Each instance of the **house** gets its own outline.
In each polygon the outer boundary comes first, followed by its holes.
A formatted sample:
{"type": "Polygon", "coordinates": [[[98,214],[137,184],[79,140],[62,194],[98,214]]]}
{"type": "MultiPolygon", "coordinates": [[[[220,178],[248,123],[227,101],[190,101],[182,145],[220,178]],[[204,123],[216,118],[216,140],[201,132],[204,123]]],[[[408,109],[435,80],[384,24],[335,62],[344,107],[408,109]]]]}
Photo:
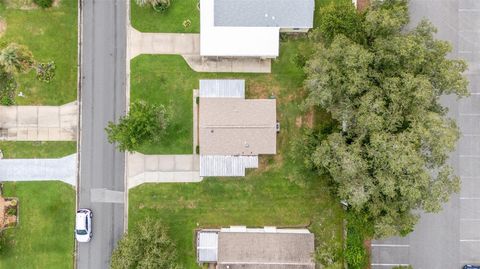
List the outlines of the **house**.
{"type": "Polygon", "coordinates": [[[258,168],[258,154],[276,154],[276,137],[277,133],[276,112],[276,99],[245,99],[245,80],[200,80],[199,98],[198,127],[200,163],[200,176],[245,176],[245,168],[258,168]]]}
{"type": "Polygon", "coordinates": [[[235,269],[239,268],[246,269],[315,269],[315,263],[313,259],[314,251],[314,235],[306,229],[278,229],[275,227],[253,228],[247,228],[243,226],[233,226],[229,228],[223,228],[219,230],[202,230],[197,233],[197,262],[216,264],[216,269],[235,269]]]}
{"type": "Polygon", "coordinates": [[[279,54],[279,44],[280,32],[306,32],[313,27],[314,7],[314,0],[219,0],[200,0],[200,56],[230,57],[249,57],[276,58],[279,54]]]}

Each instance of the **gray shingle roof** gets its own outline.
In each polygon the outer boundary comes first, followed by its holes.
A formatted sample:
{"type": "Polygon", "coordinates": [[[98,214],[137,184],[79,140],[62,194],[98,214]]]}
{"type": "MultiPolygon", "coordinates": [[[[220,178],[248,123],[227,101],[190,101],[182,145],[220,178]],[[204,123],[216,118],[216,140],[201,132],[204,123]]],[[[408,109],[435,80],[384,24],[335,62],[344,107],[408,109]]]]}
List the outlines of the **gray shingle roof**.
{"type": "Polygon", "coordinates": [[[314,0],[215,0],[214,5],[214,26],[261,27],[299,28],[312,28],[313,24],[314,0]]]}

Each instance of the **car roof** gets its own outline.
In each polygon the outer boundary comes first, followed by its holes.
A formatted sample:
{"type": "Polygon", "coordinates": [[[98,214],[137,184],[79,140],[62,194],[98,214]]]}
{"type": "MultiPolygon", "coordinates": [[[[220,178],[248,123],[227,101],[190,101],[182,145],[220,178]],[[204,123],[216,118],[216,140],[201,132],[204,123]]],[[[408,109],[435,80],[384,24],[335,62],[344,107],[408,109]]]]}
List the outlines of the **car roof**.
{"type": "Polygon", "coordinates": [[[88,213],[81,212],[77,212],[76,217],[76,229],[86,229],[85,225],[86,223],[85,218],[86,220],[87,214],[88,213]]]}

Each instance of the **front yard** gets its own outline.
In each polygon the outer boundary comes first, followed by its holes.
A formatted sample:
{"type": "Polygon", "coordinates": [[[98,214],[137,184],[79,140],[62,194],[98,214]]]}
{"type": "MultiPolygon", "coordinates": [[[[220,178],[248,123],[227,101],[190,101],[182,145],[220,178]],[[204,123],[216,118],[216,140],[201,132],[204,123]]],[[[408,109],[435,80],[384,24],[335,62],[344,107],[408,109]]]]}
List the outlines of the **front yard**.
{"type": "Polygon", "coordinates": [[[20,105],[61,105],[76,100],[77,96],[77,0],[59,0],[59,6],[48,9],[32,8],[22,10],[15,4],[30,3],[26,1],[8,0],[0,2],[0,16],[6,26],[6,31],[0,39],[0,46],[4,46],[9,43],[14,42],[27,46],[33,54],[36,60],[43,62],[54,61],[56,66],[54,79],[49,83],[37,81],[34,69],[27,74],[19,75],[17,80],[19,85],[17,93],[22,92],[24,97],[16,97],[16,103],[20,105]]]}
{"type": "Polygon", "coordinates": [[[200,13],[198,8],[199,0],[187,0],[171,1],[171,6],[163,13],[157,12],[149,5],[145,7],[141,7],[137,5],[135,0],[130,0],[130,7],[131,23],[134,28],[141,32],[152,32],[175,33],[198,33],[200,30],[200,13]],[[189,20],[191,24],[187,27],[184,26],[184,21],[189,20]]]}
{"type": "Polygon", "coordinates": [[[49,182],[32,182],[4,183],[4,196],[19,198],[19,223],[16,228],[5,230],[5,239],[2,243],[0,254],[0,268],[72,268],[73,264],[74,239],[73,235],[75,204],[75,191],[71,186],[60,182],[53,181],[49,182]]]}

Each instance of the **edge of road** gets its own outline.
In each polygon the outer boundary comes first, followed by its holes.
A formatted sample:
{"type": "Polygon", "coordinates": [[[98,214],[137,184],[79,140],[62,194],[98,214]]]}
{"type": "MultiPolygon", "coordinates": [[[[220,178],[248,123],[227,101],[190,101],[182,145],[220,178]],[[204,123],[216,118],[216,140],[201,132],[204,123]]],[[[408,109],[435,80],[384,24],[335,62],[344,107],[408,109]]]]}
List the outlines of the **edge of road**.
{"type": "MultiPolygon", "coordinates": [[[[126,0],[126,39],[127,37],[126,44],[126,73],[125,90],[126,90],[125,94],[126,98],[125,108],[125,112],[127,115],[129,110],[130,94],[130,47],[129,43],[130,39],[130,0],[126,0]]],[[[128,214],[129,210],[128,197],[129,188],[128,190],[128,152],[125,152],[125,156],[124,161],[125,162],[124,169],[124,233],[128,232],[128,214]]]]}
{"type": "MultiPolygon", "coordinates": [[[[82,102],[81,97],[82,75],[81,69],[82,57],[83,31],[83,0],[77,0],[77,91],[78,113],[77,136],[77,173],[76,184],[75,211],[77,210],[79,205],[79,201],[80,177],[80,158],[81,152],[80,145],[82,124],[82,102]]],[[[73,269],[77,269],[77,255],[78,245],[74,237],[73,269]]]]}

